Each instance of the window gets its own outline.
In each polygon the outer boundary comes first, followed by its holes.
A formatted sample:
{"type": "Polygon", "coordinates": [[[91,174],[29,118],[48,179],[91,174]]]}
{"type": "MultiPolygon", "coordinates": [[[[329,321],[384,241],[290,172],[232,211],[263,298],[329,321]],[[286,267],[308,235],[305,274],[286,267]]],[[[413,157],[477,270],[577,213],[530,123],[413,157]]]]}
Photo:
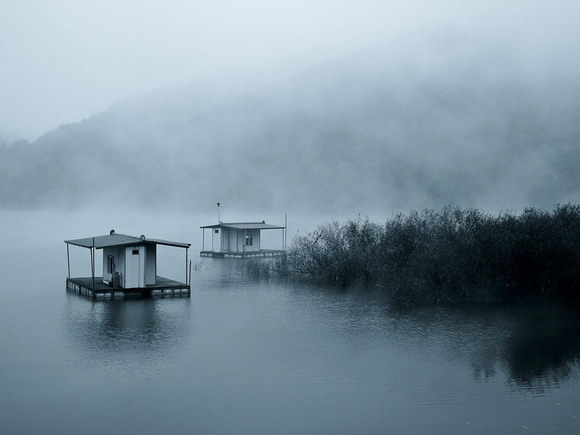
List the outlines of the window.
{"type": "Polygon", "coordinates": [[[133,249],[132,251],[132,255],[139,255],[139,249],[133,249]]]}
{"type": "Polygon", "coordinates": [[[245,245],[248,246],[252,246],[253,244],[253,236],[251,235],[246,235],[245,238],[245,245]]]}
{"type": "Polygon", "coordinates": [[[214,232],[217,234],[219,234],[219,229],[215,229],[214,232]]]}
{"type": "Polygon", "coordinates": [[[113,274],[115,266],[114,263],[114,256],[110,255],[108,255],[107,260],[107,273],[112,274],[113,274]]]}

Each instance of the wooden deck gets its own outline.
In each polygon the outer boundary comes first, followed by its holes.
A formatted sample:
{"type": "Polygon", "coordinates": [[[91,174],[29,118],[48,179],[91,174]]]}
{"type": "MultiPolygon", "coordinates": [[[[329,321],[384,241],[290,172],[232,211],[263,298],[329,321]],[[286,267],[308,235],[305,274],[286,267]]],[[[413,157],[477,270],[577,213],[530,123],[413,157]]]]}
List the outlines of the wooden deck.
{"type": "Polygon", "coordinates": [[[264,249],[259,251],[237,252],[225,251],[221,252],[211,251],[201,251],[200,254],[201,257],[228,258],[245,258],[268,257],[277,257],[286,255],[286,251],[282,250],[274,250],[264,249]]]}
{"type": "Polygon", "coordinates": [[[113,287],[103,283],[103,277],[94,277],[94,288],[93,286],[93,277],[71,278],[67,278],[67,291],[95,298],[99,296],[109,296],[114,298],[116,293],[131,294],[137,294],[143,297],[150,297],[154,295],[158,295],[163,296],[167,295],[178,296],[185,295],[190,296],[191,291],[190,285],[163,277],[157,275],[156,280],[156,284],[147,286],[143,288],[133,288],[113,287]]]}

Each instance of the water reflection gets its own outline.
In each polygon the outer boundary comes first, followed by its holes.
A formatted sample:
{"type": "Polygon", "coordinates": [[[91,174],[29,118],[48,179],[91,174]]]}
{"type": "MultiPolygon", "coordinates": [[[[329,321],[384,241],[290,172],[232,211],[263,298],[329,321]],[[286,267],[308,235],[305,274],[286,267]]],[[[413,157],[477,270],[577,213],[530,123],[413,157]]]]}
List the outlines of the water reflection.
{"type": "Polygon", "coordinates": [[[75,345],[96,360],[105,361],[113,358],[134,362],[140,358],[171,357],[171,353],[188,352],[183,346],[198,341],[209,347],[205,352],[222,354],[226,360],[248,358],[247,372],[260,363],[245,354],[253,348],[252,355],[268,353],[268,365],[281,356],[275,367],[283,367],[300,358],[300,349],[308,349],[308,353],[324,349],[331,349],[357,361],[357,353],[374,355],[377,363],[365,359],[366,369],[374,366],[378,377],[384,368],[385,356],[392,359],[393,352],[402,352],[412,360],[432,362],[425,370],[442,371],[441,358],[467,368],[476,384],[504,378],[510,389],[538,392],[557,387],[577,374],[580,363],[580,314],[578,309],[539,305],[504,307],[430,307],[402,310],[391,307],[384,290],[363,288],[349,289],[270,281],[254,282],[243,276],[229,262],[205,265],[208,269],[198,273],[194,298],[109,300],[94,302],[69,294],[65,316],[67,334],[73,337],[75,345]],[[192,299],[200,308],[201,336],[193,337],[192,299]],[[224,338],[235,336],[239,349],[224,338]]]}
{"type": "Polygon", "coordinates": [[[405,326],[398,326],[408,331],[410,337],[420,338],[431,343],[435,341],[442,342],[453,358],[467,359],[470,363],[474,379],[478,382],[487,381],[501,373],[505,373],[508,384],[517,389],[541,392],[548,388],[557,387],[564,381],[568,381],[577,374],[580,367],[580,309],[561,306],[532,305],[528,306],[504,307],[424,308],[414,310],[400,311],[389,309],[389,315],[405,326]]]}
{"type": "Polygon", "coordinates": [[[105,361],[114,358],[117,362],[121,359],[138,359],[145,354],[149,356],[174,351],[186,338],[190,332],[191,318],[191,307],[189,298],[122,299],[93,301],[68,293],[64,319],[66,333],[72,336],[72,341],[78,349],[91,352],[93,358],[105,361]]]}
{"type": "Polygon", "coordinates": [[[558,386],[560,382],[570,379],[574,368],[578,368],[580,361],[580,319],[578,310],[560,307],[527,307],[527,310],[520,311],[510,335],[506,340],[503,357],[511,382],[529,389],[540,391],[548,387],[558,386]]]}

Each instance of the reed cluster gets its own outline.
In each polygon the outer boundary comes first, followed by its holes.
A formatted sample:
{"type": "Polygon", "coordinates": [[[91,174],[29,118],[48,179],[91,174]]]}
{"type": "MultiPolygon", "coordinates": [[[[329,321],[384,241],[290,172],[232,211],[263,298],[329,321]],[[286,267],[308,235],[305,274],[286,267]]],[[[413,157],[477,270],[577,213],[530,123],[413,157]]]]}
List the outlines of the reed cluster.
{"type": "Polygon", "coordinates": [[[519,215],[506,211],[496,216],[478,210],[447,207],[440,211],[426,210],[405,215],[399,214],[382,224],[359,218],[345,223],[331,222],[320,226],[312,233],[294,238],[286,258],[270,264],[266,267],[268,274],[287,275],[347,285],[357,282],[384,287],[396,302],[409,305],[469,302],[498,302],[528,300],[551,300],[580,301],[580,205],[557,205],[552,212],[528,207],[519,215]]]}

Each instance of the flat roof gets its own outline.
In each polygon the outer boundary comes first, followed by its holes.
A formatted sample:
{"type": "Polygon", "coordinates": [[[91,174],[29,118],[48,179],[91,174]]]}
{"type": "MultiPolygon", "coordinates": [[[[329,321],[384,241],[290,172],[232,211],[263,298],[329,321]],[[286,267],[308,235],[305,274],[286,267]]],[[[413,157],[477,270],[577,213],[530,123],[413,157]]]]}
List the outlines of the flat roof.
{"type": "Polygon", "coordinates": [[[206,228],[228,228],[240,230],[247,230],[260,229],[258,230],[267,229],[283,229],[286,227],[267,224],[263,221],[261,222],[249,222],[227,223],[223,223],[221,222],[217,224],[210,225],[199,227],[203,229],[206,228]]]}
{"type": "Polygon", "coordinates": [[[65,243],[88,248],[102,249],[107,247],[122,246],[126,246],[140,244],[154,244],[178,247],[189,248],[191,244],[179,242],[175,242],[158,239],[146,238],[144,236],[138,237],[117,233],[112,231],[110,234],[84,238],[71,240],[65,240],[65,243]]]}

